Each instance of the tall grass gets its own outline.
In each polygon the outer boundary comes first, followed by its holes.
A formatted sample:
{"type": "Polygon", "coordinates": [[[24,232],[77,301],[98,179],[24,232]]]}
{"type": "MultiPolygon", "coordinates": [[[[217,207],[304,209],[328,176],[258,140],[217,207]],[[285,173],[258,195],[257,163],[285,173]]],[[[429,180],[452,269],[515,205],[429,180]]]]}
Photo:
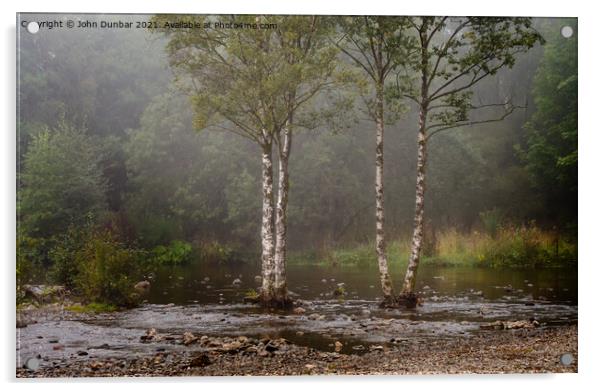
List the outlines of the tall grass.
{"type": "MultiPolygon", "coordinates": [[[[577,245],[575,240],[570,240],[554,232],[546,231],[534,226],[498,226],[495,230],[463,232],[454,229],[450,229],[426,236],[424,246],[428,251],[423,252],[422,263],[452,266],[513,267],[523,267],[527,268],[568,266],[577,262],[577,245]]],[[[375,248],[373,243],[367,243],[348,248],[325,250],[318,256],[311,259],[298,255],[291,259],[291,263],[312,263],[317,262],[327,264],[364,266],[376,264],[375,248]]],[[[403,239],[389,242],[387,254],[390,264],[405,264],[410,256],[410,239],[403,239]]]]}

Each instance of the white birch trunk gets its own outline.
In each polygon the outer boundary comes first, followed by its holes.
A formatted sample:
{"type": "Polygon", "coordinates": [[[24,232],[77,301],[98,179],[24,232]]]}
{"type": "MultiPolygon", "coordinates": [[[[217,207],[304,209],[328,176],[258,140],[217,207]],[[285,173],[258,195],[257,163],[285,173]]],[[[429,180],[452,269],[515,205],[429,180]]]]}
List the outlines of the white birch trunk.
{"type": "Polygon", "coordinates": [[[415,203],[414,226],[411,247],[411,252],[403,286],[402,295],[407,297],[414,294],[416,279],[416,272],[419,264],[423,241],[424,219],[425,174],[426,158],[426,106],[421,106],[419,123],[418,142],[417,170],[416,193],[415,203]]]}
{"type": "Polygon", "coordinates": [[[425,24],[420,33],[420,39],[422,48],[421,52],[421,94],[419,118],[417,144],[418,144],[417,159],[417,168],[414,224],[410,256],[400,298],[403,303],[408,307],[415,307],[417,303],[417,297],[414,291],[416,282],[416,273],[419,265],[421,252],[423,244],[424,218],[425,173],[427,156],[427,144],[426,125],[429,106],[428,93],[429,84],[428,83],[428,43],[425,24]]]}
{"type": "Polygon", "coordinates": [[[274,264],[274,288],[276,299],[280,305],[286,306],[289,301],[287,290],[286,277],[287,235],[287,209],[288,203],[289,181],[288,163],[290,154],[292,138],[291,119],[290,118],[282,133],[279,145],[279,175],[278,192],[276,210],[276,234],[274,264]]]}
{"type": "Polygon", "coordinates": [[[384,208],[384,185],[383,181],[384,169],[384,102],[382,85],[377,87],[376,96],[377,100],[376,115],[376,153],[375,164],[376,168],[375,185],[375,190],[376,210],[375,214],[376,226],[376,251],[380,276],[380,280],[384,298],[383,304],[391,304],[394,300],[392,289],[392,284],[388,268],[388,264],[386,252],[386,244],[384,230],[385,215],[384,208]]]}
{"type": "Polygon", "coordinates": [[[264,301],[271,300],[274,295],[274,211],[273,186],[272,144],[262,145],[262,220],[261,235],[262,253],[261,257],[262,265],[262,289],[261,296],[264,301]]]}

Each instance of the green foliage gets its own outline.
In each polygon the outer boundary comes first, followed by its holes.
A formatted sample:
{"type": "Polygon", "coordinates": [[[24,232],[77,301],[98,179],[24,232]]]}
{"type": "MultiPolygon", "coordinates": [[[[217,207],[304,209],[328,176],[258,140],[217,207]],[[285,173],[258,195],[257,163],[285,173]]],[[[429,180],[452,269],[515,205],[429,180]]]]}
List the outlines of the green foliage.
{"type": "Polygon", "coordinates": [[[254,289],[249,289],[245,292],[245,296],[244,297],[248,299],[255,300],[259,299],[259,293],[254,289]]]}
{"type": "Polygon", "coordinates": [[[75,280],[76,289],[87,301],[128,307],[136,304],[139,298],[132,288],[141,276],[142,255],[139,250],[129,248],[118,242],[109,232],[95,232],[74,255],[78,270],[75,280]]]}
{"type": "Polygon", "coordinates": [[[76,282],[80,269],[80,265],[78,264],[77,253],[80,251],[87,241],[91,239],[92,233],[91,227],[77,228],[72,225],[65,234],[61,235],[56,239],[55,244],[49,251],[49,258],[51,262],[50,276],[51,280],[64,285],[69,289],[76,288],[76,282]]]}
{"type": "MultiPolygon", "coordinates": [[[[553,231],[544,231],[534,226],[500,226],[494,239],[490,234],[477,231],[462,233],[455,229],[450,229],[437,232],[437,240],[433,253],[423,258],[421,262],[425,264],[445,266],[458,266],[522,268],[564,267],[574,265],[577,261],[577,245],[571,238],[560,235],[553,231]]],[[[323,263],[334,265],[360,267],[377,266],[376,257],[373,242],[355,246],[356,247],[334,249],[330,250],[328,255],[321,257],[323,263]]],[[[398,240],[388,243],[388,260],[391,265],[406,265],[410,252],[410,240],[398,240]]],[[[307,258],[299,257],[291,254],[290,263],[302,264],[308,262],[307,258]]],[[[310,262],[315,262],[316,257],[312,257],[310,262]]]]}
{"type": "Polygon", "coordinates": [[[533,93],[536,109],[525,127],[525,147],[519,150],[538,192],[545,204],[547,218],[576,221],[578,172],[577,167],[577,124],[578,83],[577,72],[577,25],[576,20],[557,20],[548,27],[550,38],[544,49],[544,54],[536,74],[533,85],[533,93]],[[560,26],[568,25],[573,28],[574,35],[568,39],[559,34],[560,26]]]}
{"type": "Polygon", "coordinates": [[[210,243],[202,245],[200,249],[201,259],[204,262],[216,264],[225,264],[236,260],[235,257],[235,252],[233,248],[227,245],[224,245],[214,241],[210,243]]]}
{"type": "Polygon", "coordinates": [[[114,312],[118,310],[117,306],[110,304],[93,302],[85,305],[74,305],[64,308],[69,311],[81,313],[101,313],[114,312]]]}
{"type": "Polygon", "coordinates": [[[100,154],[95,142],[83,130],[77,129],[65,122],[61,122],[55,130],[47,129],[35,136],[25,156],[24,167],[21,177],[22,187],[18,199],[18,210],[23,230],[33,237],[50,237],[65,233],[70,225],[80,226],[91,220],[97,220],[106,210],[105,194],[107,189],[106,181],[99,165],[100,154]]]}
{"type": "Polygon", "coordinates": [[[161,265],[179,265],[187,263],[191,261],[193,252],[192,245],[186,242],[175,240],[167,246],[156,246],[152,251],[153,261],[161,265]]]}

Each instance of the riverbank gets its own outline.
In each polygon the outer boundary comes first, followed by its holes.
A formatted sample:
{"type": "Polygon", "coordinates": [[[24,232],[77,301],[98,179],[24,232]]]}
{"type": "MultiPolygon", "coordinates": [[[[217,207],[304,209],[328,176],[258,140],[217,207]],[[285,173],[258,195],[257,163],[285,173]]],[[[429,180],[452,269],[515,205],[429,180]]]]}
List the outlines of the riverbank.
{"type": "Polygon", "coordinates": [[[395,348],[378,346],[363,355],[325,352],[293,344],[282,339],[255,339],[242,336],[237,338],[198,338],[189,343],[186,351],[174,352],[159,352],[141,357],[129,358],[112,358],[81,360],[35,371],[22,368],[17,368],[17,377],[84,377],[147,376],[234,376],[253,375],[264,376],[287,375],[366,375],[525,373],[542,373],[577,372],[577,325],[544,329],[532,329],[492,331],[469,338],[447,339],[431,339],[419,342],[407,340],[395,348]],[[569,365],[560,364],[560,355],[569,353],[576,359],[569,365]]]}
{"type": "MultiPolygon", "coordinates": [[[[577,267],[577,239],[552,231],[546,231],[534,226],[507,226],[498,228],[493,232],[482,232],[478,231],[462,232],[455,229],[450,229],[438,232],[426,232],[424,240],[421,264],[435,266],[462,266],[496,268],[558,268],[577,267]]],[[[336,266],[366,266],[376,264],[375,245],[371,242],[346,247],[329,249],[307,254],[292,251],[289,256],[289,264],[318,264],[336,266]]],[[[411,250],[411,242],[409,237],[404,239],[391,240],[388,244],[387,252],[389,265],[405,267],[411,250]]]]}

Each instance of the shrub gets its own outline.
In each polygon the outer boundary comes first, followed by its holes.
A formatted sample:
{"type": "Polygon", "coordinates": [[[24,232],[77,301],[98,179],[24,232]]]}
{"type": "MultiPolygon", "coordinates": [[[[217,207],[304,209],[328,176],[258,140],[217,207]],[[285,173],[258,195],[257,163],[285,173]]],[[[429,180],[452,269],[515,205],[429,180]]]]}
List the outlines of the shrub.
{"type": "Polygon", "coordinates": [[[89,302],[103,303],[128,307],[137,304],[139,297],[134,291],[133,287],[138,278],[142,275],[142,253],[138,250],[128,248],[118,242],[109,232],[95,232],[80,250],[75,253],[75,260],[78,270],[75,282],[77,290],[89,302]]]}
{"type": "Polygon", "coordinates": [[[191,244],[177,240],[173,240],[169,246],[157,246],[152,250],[154,263],[155,262],[162,265],[178,265],[190,262],[193,250],[191,244]]]}
{"type": "Polygon", "coordinates": [[[235,251],[230,247],[219,243],[214,241],[208,244],[203,245],[200,249],[201,255],[201,259],[205,262],[210,263],[223,264],[231,262],[235,260],[235,251]]]}

